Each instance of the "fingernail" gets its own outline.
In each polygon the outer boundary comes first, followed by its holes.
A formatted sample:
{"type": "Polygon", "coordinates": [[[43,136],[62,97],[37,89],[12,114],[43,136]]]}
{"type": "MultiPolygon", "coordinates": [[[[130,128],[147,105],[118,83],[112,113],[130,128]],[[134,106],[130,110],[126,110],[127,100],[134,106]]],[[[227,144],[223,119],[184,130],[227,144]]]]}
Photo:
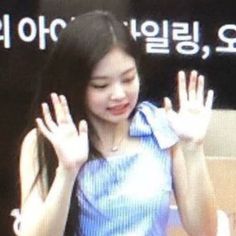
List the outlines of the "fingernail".
{"type": "Polygon", "coordinates": [[[213,96],[214,92],[215,91],[211,89],[207,91],[209,92],[208,93],[213,96]]]}
{"type": "Polygon", "coordinates": [[[38,126],[41,121],[41,119],[37,117],[35,120],[35,121],[38,126]]]}
{"type": "Polygon", "coordinates": [[[178,72],[178,74],[179,78],[184,79],[185,77],[185,72],[182,70],[178,72]]]}
{"type": "Polygon", "coordinates": [[[53,98],[57,97],[57,93],[53,92],[51,94],[52,99],[53,98]]]}
{"type": "Polygon", "coordinates": [[[197,70],[192,70],[191,73],[193,76],[197,76],[198,73],[197,70]]]}
{"type": "Polygon", "coordinates": [[[60,100],[64,101],[65,99],[66,98],[62,95],[59,95],[60,100]]]}
{"type": "Polygon", "coordinates": [[[202,75],[199,75],[198,78],[198,79],[202,81],[206,78],[202,75]]]}

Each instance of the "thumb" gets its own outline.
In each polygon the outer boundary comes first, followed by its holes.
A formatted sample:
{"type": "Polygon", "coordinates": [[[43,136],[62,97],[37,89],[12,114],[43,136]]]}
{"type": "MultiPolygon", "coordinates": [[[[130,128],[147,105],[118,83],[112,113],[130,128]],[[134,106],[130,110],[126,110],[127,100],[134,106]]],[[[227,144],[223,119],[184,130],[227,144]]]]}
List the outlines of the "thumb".
{"type": "Polygon", "coordinates": [[[165,97],[164,100],[164,108],[166,113],[167,119],[169,122],[170,126],[174,129],[176,128],[175,125],[176,127],[177,116],[176,112],[172,109],[172,104],[171,100],[167,97],[165,97]]]}
{"type": "Polygon", "coordinates": [[[87,147],[87,149],[89,145],[88,136],[88,126],[86,121],[85,120],[81,120],[79,123],[78,132],[79,132],[79,136],[81,143],[81,144],[83,147],[87,147]]]}
{"type": "Polygon", "coordinates": [[[166,113],[170,113],[172,110],[172,104],[171,100],[167,97],[165,97],[164,100],[164,108],[166,112],[166,113]]]}
{"type": "Polygon", "coordinates": [[[86,134],[87,136],[88,130],[88,126],[86,120],[81,120],[79,123],[78,127],[79,133],[80,134],[86,134]]]}

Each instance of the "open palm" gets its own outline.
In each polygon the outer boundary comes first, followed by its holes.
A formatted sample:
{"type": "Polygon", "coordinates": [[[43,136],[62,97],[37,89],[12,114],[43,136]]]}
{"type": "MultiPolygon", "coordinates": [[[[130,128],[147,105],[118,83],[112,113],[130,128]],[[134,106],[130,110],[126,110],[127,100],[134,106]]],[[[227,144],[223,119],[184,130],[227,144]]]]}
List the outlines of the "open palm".
{"type": "Polygon", "coordinates": [[[46,138],[50,141],[54,148],[57,155],[58,160],[59,164],[66,168],[78,168],[87,160],[88,156],[88,136],[87,125],[86,121],[80,121],[78,129],[75,125],[71,117],[67,102],[65,96],[61,95],[59,97],[56,93],[52,93],[51,97],[55,115],[55,121],[53,120],[47,103],[43,103],[42,106],[43,118],[37,118],[36,121],[39,129],[46,138]]]}
{"type": "Polygon", "coordinates": [[[196,71],[192,71],[190,75],[188,89],[186,85],[186,76],[184,72],[180,71],[178,75],[178,83],[179,107],[179,111],[175,112],[172,108],[172,104],[169,98],[165,98],[165,108],[167,115],[169,121],[171,126],[178,136],[179,136],[180,140],[184,140],[196,142],[202,142],[206,134],[210,119],[211,115],[213,99],[213,91],[209,90],[205,100],[204,95],[204,78],[202,75],[198,75],[196,71]]]}

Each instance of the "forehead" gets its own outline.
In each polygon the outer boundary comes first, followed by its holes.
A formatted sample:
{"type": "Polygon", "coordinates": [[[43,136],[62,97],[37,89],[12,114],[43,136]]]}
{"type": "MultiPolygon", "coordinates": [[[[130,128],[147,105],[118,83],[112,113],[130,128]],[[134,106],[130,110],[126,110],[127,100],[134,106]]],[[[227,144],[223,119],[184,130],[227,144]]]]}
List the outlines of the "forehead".
{"type": "Polygon", "coordinates": [[[134,58],[129,55],[121,49],[117,47],[115,47],[110,50],[97,64],[92,72],[92,77],[101,76],[109,76],[107,77],[117,76],[123,73],[123,72],[135,67],[136,69],[136,64],[134,58]]]}

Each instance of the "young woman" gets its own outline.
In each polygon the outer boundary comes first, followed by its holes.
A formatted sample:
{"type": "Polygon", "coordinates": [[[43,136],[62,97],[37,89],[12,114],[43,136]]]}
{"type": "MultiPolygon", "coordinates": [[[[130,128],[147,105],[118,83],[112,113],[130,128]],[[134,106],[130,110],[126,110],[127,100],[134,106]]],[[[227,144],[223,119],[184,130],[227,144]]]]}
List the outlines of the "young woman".
{"type": "Polygon", "coordinates": [[[180,107],[178,112],[173,111],[169,98],[164,99],[164,109],[159,109],[147,101],[139,102],[140,80],[138,70],[138,50],[134,41],[125,26],[114,18],[110,13],[95,11],[80,16],[70,23],[62,33],[51,55],[38,86],[33,108],[35,112],[31,123],[32,129],[23,139],[20,160],[21,194],[21,212],[22,218],[20,236],[102,235],[133,235],[137,236],[164,235],[168,217],[170,193],[173,187],[184,227],[190,235],[216,235],[216,218],[215,199],[207,168],[203,150],[203,142],[210,118],[213,98],[213,92],[209,90],[204,100],[204,78],[195,71],[191,72],[188,85],[183,70],[178,73],[178,88],[180,107]]]}

